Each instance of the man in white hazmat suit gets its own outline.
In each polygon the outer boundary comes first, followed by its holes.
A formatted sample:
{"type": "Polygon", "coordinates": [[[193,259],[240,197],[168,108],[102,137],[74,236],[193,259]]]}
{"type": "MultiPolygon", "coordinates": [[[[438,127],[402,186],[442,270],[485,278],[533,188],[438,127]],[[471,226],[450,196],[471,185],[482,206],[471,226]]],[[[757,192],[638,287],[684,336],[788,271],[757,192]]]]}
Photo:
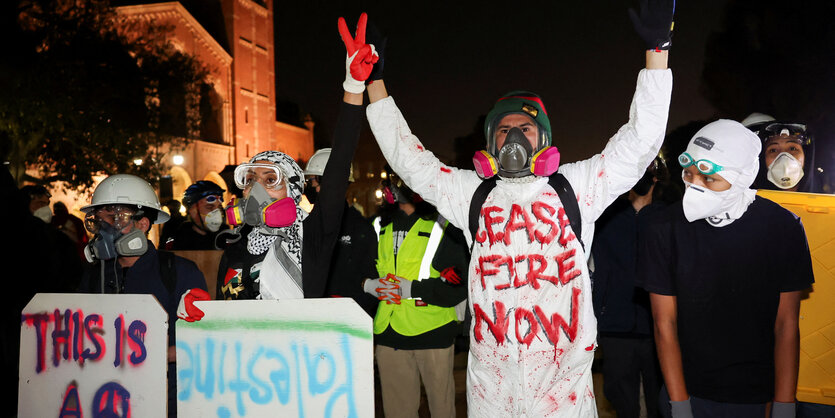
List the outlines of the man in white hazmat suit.
{"type": "Polygon", "coordinates": [[[611,202],[635,184],[657,153],[664,138],[673,79],[666,65],[673,13],[673,1],[643,7],[640,14],[631,13],[638,32],[647,43],[646,68],[639,73],[628,121],[610,140],[602,152],[585,161],[558,166],[559,153],[551,146],[550,123],[540,97],[519,91],[499,99],[485,125],[489,150],[475,153],[476,172],[445,166],[415,138],[381,79],[368,86],[370,102],[367,111],[370,126],[387,161],[414,191],[437,208],[441,214],[464,232],[472,250],[469,272],[469,309],[473,316],[467,386],[468,415],[478,417],[596,416],[591,367],[596,341],[596,323],[585,253],[558,194],[548,181],[554,173],[563,175],[577,200],[586,250],[590,248],[595,220],[611,202]],[[469,229],[471,202],[483,179],[497,174],[498,178],[477,213],[477,231],[474,235],[469,229]]]}

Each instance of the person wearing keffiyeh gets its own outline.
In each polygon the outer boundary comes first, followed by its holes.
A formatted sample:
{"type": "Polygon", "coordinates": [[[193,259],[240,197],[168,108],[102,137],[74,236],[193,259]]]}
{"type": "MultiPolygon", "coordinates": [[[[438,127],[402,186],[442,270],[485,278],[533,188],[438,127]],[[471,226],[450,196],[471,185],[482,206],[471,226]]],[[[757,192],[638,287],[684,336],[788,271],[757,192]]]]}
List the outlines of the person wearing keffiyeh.
{"type": "MultiPolygon", "coordinates": [[[[332,153],[321,179],[321,190],[316,204],[309,215],[299,207],[303,189],[304,175],[301,169],[291,157],[279,151],[264,151],[252,157],[244,166],[251,166],[250,183],[245,178],[240,186],[244,191],[245,199],[255,195],[257,200],[284,204],[287,226],[247,225],[242,232],[243,238],[226,249],[219,265],[216,295],[218,299],[271,299],[324,297],[330,262],[340,232],[351,162],[357,145],[364,116],[363,97],[365,81],[378,57],[372,45],[365,44],[364,35],[355,39],[342,33],[347,49],[345,90],[334,133],[332,153]],[[270,178],[261,176],[266,172],[276,169],[279,184],[270,184],[270,178]],[[296,207],[290,209],[290,198],[296,207]],[[294,221],[291,209],[295,210],[294,221]]],[[[365,32],[365,18],[363,14],[357,26],[357,35],[365,32]]]]}

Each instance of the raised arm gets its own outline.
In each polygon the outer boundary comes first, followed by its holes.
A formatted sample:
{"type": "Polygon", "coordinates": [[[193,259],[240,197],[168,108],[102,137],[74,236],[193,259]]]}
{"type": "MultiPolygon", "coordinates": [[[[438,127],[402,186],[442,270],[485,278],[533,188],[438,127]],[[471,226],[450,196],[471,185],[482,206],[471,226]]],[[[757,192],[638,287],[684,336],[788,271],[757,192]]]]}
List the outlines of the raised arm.
{"type": "Polygon", "coordinates": [[[636,30],[646,43],[645,58],[646,68],[639,73],[635,92],[629,111],[629,119],[609,141],[602,152],[587,160],[563,165],[560,169],[572,185],[579,198],[583,222],[593,228],[593,223],[613,200],[631,188],[643,174],[650,163],[657,154],[664,139],[672,89],[672,75],[668,68],[668,60],[674,5],[673,0],[653,1],[651,7],[644,3],[640,12],[629,11],[636,30]]]}
{"type": "MultiPolygon", "coordinates": [[[[318,233],[325,237],[335,237],[339,232],[350,170],[350,165],[357,146],[362,125],[362,108],[365,83],[377,58],[374,47],[365,43],[365,33],[367,22],[367,16],[364,12],[358,20],[356,34],[352,36],[343,17],[338,19],[338,27],[340,35],[346,48],[346,77],[343,83],[344,92],[333,137],[333,148],[321,180],[321,190],[317,204],[313,210],[328,211],[316,218],[319,222],[318,233]]],[[[319,239],[309,233],[305,238],[319,239]]]]}
{"type": "Polygon", "coordinates": [[[322,216],[322,228],[325,235],[338,234],[341,223],[341,216],[334,216],[342,213],[350,169],[350,165],[356,149],[362,124],[362,115],[363,93],[365,89],[365,82],[378,58],[373,45],[367,44],[365,34],[368,16],[364,13],[359,18],[355,34],[351,34],[344,19],[340,17],[338,21],[338,29],[346,49],[346,77],[343,83],[344,93],[337,120],[333,138],[333,149],[323,174],[318,206],[330,212],[322,216]]]}
{"type": "MultiPolygon", "coordinates": [[[[367,109],[368,121],[375,138],[388,163],[407,185],[425,200],[435,206],[440,214],[469,236],[467,227],[469,203],[476,188],[481,181],[473,171],[454,168],[441,163],[430,151],[426,150],[417,137],[413,135],[403,116],[388,93],[381,73],[373,73],[367,87],[370,104],[367,109]]],[[[382,68],[383,53],[374,71],[382,68]]],[[[385,46],[385,38],[378,42],[385,46]]]]}
{"type": "Polygon", "coordinates": [[[306,297],[322,297],[325,291],[329,264],[320,261],[331,259],[342,222],[351,163],[358,143],[362,126],[363,106],[363,96],[365,82],[377,57],[373,47],[365,43],[365,29],[367,16],[363,13],[359,19],[355,36],[350,33],[343,17],[338,20],[339,31],[346,48],[346,77],[343,83],[344,92],[334,131],[332,150],[321,179],[321,190],[311,216],[305,220],[305,247],[313,249],[312,260],[303,260],[304,292],[306,297]],[[307,244],[311,239],[315,244],[307,244]]]}

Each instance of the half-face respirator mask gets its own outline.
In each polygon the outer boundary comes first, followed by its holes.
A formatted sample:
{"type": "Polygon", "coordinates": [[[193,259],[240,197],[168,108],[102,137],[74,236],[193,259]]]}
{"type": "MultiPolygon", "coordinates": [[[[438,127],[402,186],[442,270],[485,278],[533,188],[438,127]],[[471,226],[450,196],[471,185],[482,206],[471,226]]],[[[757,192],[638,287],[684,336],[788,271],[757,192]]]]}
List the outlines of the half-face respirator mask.
{"type": "Polygon", "coordinates": [[[119,256],[142,256],[148,249],[148,243],[147,238],[142,230],[135,228],[126,233],[121,232],[126,228],[132,225],[133,221],[141,217],[141,213],[129,207],[115,205],[113,206],[104,206],[87,213],[85,217],[85,228],[95,236],[84,249],[84,253],[88,262],[92,263],[99,259],[104,261],[114,259],[119,256]]]}
{"type": "Polygon", "coordinates": [[[403,189],[406,187],[401,180],[395,178],[383,180],[381,183],[383,195],[383,199],[389,204],[402,203],[412,203],[408,196],[409,193],[403,189]]]}
{"type": "Polygon", "coordinates": [[[293,224],[297,219],[296,202],[291,198],[275,199],[269,195],[266,188],[259,182],[254,182],[250,187],[249,196],[242,199],[234,199],[225,211],[227,223],[235,227],[245,224],[258,228],[266,234],[274,235],[278,232],[277,228],[287,227],[293,224]]]}

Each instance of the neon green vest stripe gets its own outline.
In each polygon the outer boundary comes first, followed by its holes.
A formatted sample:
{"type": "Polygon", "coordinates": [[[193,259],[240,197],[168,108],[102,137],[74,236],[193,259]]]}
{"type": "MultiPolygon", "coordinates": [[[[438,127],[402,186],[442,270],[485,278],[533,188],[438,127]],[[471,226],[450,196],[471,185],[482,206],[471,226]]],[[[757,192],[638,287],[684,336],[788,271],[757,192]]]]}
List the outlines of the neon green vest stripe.
{"type": "MultiPolygon", "coordinates": [[[[378,241],[378,250],[377,269],[380,277],[384,277],[390,273],[412,280],[428,279],[428,277],[418,277],[420,268],[435,222],[430,220],[418,219],[414,226],[410,229],[399,248],[396,260],[393,253],[393,239],[392,224],[388,225],[381,230],[378,241]]],[[[399,305],[391,304],[381,301],[374,319],[374,334],[380,334],[390,325],[397,333],[407,336],[415,336],[435,329],[457,319],[454,307],[445,308],[433,305],[416,306],[413,299],[403,299],[399,305]]],[[[438,280],[439,274],[432,266],[429,273],[433,280],[438,280]]]]}

